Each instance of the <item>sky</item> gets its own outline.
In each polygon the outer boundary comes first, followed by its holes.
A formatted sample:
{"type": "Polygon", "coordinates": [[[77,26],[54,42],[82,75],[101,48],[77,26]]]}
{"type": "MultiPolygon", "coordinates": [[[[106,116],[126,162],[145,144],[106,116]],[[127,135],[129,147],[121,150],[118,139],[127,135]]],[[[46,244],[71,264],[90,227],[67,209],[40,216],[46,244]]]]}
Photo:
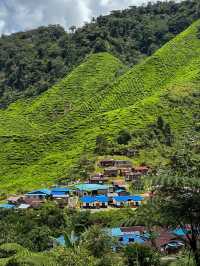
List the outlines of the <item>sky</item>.
{"type": "Polygon", "coordinates": [[[0,34],[9,34],[15,32],[36,28],[39,26],[43,26],[51,24],[60,24],[66,29],[73,25],[78,26],[82,26],[86,22],[90,21],[92,17],[95,17],[101,14],[108,14],[112,10],[122,9],[126,8],[131,5],[136,5],[143,4],[148,2],[148,0],[0,0],[0,34]]]}

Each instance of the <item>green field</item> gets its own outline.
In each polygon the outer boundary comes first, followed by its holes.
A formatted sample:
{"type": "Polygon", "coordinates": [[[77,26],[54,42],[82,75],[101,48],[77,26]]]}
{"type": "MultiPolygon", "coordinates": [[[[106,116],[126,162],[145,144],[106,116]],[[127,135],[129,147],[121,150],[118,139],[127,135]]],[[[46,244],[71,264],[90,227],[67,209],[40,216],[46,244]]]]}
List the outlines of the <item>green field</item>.
{"type": "MultiPolygon", "coordinates": [[[[129,70],[116,58],[106,53],[102,53],[89,56],[84,62],[60,82],[45,93],[31,102],[18,102],[9,106],[6,110],[0,112],[0,162],[1,166],[0,173],[1,180],[0,185],[1,193],[22,192],[32,188],[50,185],[60,178],[66,177],[70,169],[83,153],[92,155],[95,147],[95,140],[98,135],[103,134],[110,140],[114,141],[120,129],[127,129],[135,135],[133,143],[142,144],[144,135],[148,133],[149,126],[157,120],[158,116],[162,116],[165,122],[169,123],[175,139],[175,143],[185,134],[195,134],[195,129],[198,128],[200,100],[199,80],[200,58],[200,40],[197,35],[200,25],[200,21],[198,21],[167,44],[152,56],[140,64],[129,70]]],[[[133,159],[135,163],[145,162],[154,166],[167,163],[169,154],[176,149],[176,144],[172,147],[160,144],[141,148],[139,155],[133,159]]]]}

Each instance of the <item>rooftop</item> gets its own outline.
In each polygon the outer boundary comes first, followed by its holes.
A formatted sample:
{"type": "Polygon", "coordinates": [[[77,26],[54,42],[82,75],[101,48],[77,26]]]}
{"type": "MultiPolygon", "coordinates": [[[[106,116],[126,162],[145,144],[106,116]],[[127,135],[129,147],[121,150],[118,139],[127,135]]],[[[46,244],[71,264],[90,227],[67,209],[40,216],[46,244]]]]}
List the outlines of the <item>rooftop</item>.
{"type": "Polygon", "coordinates": [[[52,193],[57,192],[70,192],[70,189],[65,187],[55,187],[51,189],[51,192],[54,192],[52,193]]]}
{"type": "Polygon", "coordinates": [[[126,201],[132,201],[130,200],[135,201],[142,201],[144,198],[142,196],[138,195],[130,195],[128,196],[119,196],[113,197],[114,200],[119,202],[126,201]]]}
{"type": "Polygon", "coordinates": [[[102,190],[106,190],[110,187],[108,185],[96,184],[77,184],[79,185],[75,185],[75,188],[81,191],[91,191],[102,190]]]}
{"type": "Polygon", "coordinates": [[[27,193],[26,195],[50,195],[51,193],[52,192],[48,189],[42,189],[38,190],[35,190],[27,193]]]}
{"type": "Polygon", "coordinates": [[[91,203],[98,202],[105,203],[109,201],[108,197],[104,195],[100,195],[98,196],[85,196],[80,198],[80,201],[84,203],[91,203]]]}
{"type": "Polygon", "coordinates": [[[0,208],[5,209],[13,209],[15,206],[16,205],[10,204],[0,204],[0,208]]]}

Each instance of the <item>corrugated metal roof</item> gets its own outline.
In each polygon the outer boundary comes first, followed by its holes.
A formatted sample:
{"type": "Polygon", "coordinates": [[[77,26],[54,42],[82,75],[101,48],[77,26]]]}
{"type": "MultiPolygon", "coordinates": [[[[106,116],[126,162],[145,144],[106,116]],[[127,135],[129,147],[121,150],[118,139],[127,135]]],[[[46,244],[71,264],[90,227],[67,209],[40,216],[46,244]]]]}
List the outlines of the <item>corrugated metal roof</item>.
{"type": "Polygon", "coordinates": [[[26,209],[30,207],[30,205],[28,204],[20,204],[18,208],[19,209],[26,209]]]}
{"type": "Polygon", "coordinates": [[[70,189],[68,188],[58,187],[54,187],[53,189],[52,187],[51,193],[60,192],[66,192],[64,193],[69,192],[70,192],[70,189]]]}
{"type": "Polygon", "coordinates": [[[94,184],[78,184],[80,185],[76,185],[75,188],[81,191],[92,191],[101,190],[105,190],[109,188],[109,187],[108,185],[94,184]]]}

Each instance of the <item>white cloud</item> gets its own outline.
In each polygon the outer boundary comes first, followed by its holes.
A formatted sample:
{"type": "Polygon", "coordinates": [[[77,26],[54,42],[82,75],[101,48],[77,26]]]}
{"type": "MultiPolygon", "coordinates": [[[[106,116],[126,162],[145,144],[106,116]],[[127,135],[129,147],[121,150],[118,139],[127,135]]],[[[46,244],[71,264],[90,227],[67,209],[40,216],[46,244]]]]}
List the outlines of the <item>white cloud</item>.
{"type": "Polygon", "coordinates": [[[108,14],[112,10],[127,8],[128,6],[140,4],[149,1],[147,0],[0,0],[0,34],[4,33],[5,34],[14,32],[24,30],[35,28],[42,25],[57,24],[61,25],[67,29],[72,25],[80,26],[84,24],[84,22],[90,21],[93,16],[97,16],[101,14],[108,14]]]}

